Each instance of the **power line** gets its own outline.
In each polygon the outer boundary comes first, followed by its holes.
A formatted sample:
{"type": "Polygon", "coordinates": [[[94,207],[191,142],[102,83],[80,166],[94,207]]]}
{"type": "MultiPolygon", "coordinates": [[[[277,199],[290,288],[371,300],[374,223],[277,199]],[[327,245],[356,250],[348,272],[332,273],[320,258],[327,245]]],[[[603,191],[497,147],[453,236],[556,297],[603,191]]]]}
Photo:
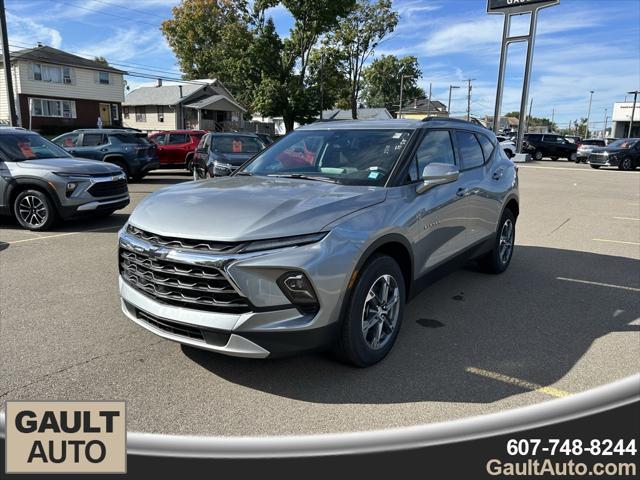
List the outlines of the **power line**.
{"type": "MultiPolygon", "coordinates": [[[[139,23],[148,25],[158,29],[159,25],[148,22],[143,21],[136,18],[127,17],[106,12],[103,12],[78,5],[79,4],[65,2],[58,0],[46,0],[53,4],[63,5],[67,5],[94,13],[106,15],[123,20],[132,21],[139,23]]],[[[67,20],[78,21],[72,18],[67,20]]]]}
{"type": "Polygon", "coordinates": [[[163,20],[167,20],[166,18],[159,15],[140,10],[138,10],[120,5],[110,3],[100,0],[92,0],[96,3],[99,3],[113,8],[117,8],[134,12],[146,15],[155,16],[153,17],[159,18],[163,20]]]}

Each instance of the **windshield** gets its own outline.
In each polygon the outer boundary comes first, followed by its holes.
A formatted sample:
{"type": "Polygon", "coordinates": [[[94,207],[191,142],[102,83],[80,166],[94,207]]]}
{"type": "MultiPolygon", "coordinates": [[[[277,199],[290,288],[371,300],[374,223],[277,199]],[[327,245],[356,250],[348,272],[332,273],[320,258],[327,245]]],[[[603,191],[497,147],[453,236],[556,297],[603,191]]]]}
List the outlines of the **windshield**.
{"type": "Polygon", "coordinates": [[[613,142],[608,145],[610,147],[625,149],[627,149],[633,146],[637,141],[636,139],[621,139],[613,142]]]}
{"type": "Polygon", "coordinates": [[[295,131],[283,138],[257,157],[242,170],[255,175],[288,176],[302,176],[312,178],[329,179],[338,183],[351,185],[378,186],[384,185],[399,157],[411,136],[412,130],[386,129],[337,129],[335,130],[303,130],[295,131]]]}
{"type": "Polygon", "coordinates": [[[260,152],[264,147],[263,143],[258,139],[254,137],[244,136],[239,136],[226,135],[222,136],[212,136],[212,150],[219,153],[228,154],[238,153],[239,154],[245,154],[250,153],[254,154],[260,152]]]}
{"type": "Polygon", "coordinates": [[[51,142],[36,134],[24,132],[24,133],[0,134],[0,151],[1,155],[10,161],[18,161],[57,158],[70,158],[71,156],[64,150],[51,142]]]}

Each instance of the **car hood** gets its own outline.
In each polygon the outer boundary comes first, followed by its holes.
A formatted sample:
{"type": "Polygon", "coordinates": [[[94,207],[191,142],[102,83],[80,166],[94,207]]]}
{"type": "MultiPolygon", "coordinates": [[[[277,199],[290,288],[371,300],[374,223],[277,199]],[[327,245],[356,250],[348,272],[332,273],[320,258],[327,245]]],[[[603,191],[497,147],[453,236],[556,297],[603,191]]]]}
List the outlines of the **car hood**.
{"type": "Polygon", "coordinates": [[[205,181],[184,183],[157,192],[147,197],[137,206],[129,220],[136,227],[161,235],[204,240],[239,241],[274,238],[314,233],[338,219],[353,212],[384,201],[386,197],[386,189],[379,187],[347,186],[315,181],[293,179],[240,176],[230,176],[205,181]]]}
{"type": "Polygon", "coordinates": [[[50,159],[26,160],[17,162],[20,167],[28,169],[48,170],[56,172],[71,174],[96,175],[105,174],[117,174],[121,172],[120,168],[113,164],[79,158],[52,158],[50,159]]]}

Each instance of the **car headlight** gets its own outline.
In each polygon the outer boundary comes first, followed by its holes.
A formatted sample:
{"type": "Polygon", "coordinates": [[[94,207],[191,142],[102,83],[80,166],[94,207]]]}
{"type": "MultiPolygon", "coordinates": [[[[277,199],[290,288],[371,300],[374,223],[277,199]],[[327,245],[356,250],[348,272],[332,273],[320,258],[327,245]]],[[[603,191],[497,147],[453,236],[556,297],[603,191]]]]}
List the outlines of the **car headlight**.
{"type": "Polygon", "coordinates": [[[228,163],[226,163],[215,161],[214,164],[214,168],[222,169],[226,170],[230,170],[232,169],[232,165],[228,163]]]}
{"type": "Polygon", "coordinates": [[[321,232],[308,235],[302,235],[282,238],[254,241],[249,243],[240,249],[239,252],[244,253],[266,250],[305,245],[318,242],[324,238],[329,232],[321,232]]]}

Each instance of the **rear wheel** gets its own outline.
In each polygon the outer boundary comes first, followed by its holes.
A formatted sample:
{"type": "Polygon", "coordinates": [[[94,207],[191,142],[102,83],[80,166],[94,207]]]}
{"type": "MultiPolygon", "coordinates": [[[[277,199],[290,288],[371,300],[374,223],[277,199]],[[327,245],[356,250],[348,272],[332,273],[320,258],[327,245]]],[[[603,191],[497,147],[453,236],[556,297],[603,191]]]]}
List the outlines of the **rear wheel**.
{"type": "Polygon", "coordinates": [[[628,171],[633,169],[633,166],[632,161],[630,157],[627,157],[620,161],[620,162],[618,166],[619,169],[624,171],[628,171]]]}
{"type": "Polygon", "coordinates": [[[515,231],[516,219],[512,211],[508,209],[505,210],[501,219],[492,250],[487,254],[478,260],[482,270],[488,273],[497,274],[503,273],[509,266],[513,254],[515,239],[515,231]]]}
{"type": "Polygon", "coordinates": [[[406,294],[403,274],[399,266],[390,256],[376,255],[362,269],[350,299],[346,315],[343,321],[340,335],[336,349],[337,356],[343,361],[359,367],[370,366],[382,360],[390,351],[397,337],[402,321],[406,294]]]}
{"type": "Polygon", "coordinates": [[[130,178],[130,173],[128,168],[126,164],[123,160],[117,159],[113,159],[115,160],[105,160],[109,163],[111,163],[119,167],[120,167],[127,177],[128,178],[130,178]]]}
{"type": "Polygon", "coordinates": [[[568,161],[572,161],[578,163],[579,163],[579,160],[577,158],[577,153],[571,153],[568,159],[568,161]]]}
{"type": "Polygon", "coordinates": [[[190,172],[194,171],[193,170],[193,156],[194,155],[190,154],[186,157],[185,165],[186,163],[186,169],[190,172]]]}
{"type": "Polygon", "coordinates": [[[52,202],[46,194],[38,190],[33,190],[29,189],[19,193],[14,200],[13,209],[15,217],[20,225],[24,228],[35,231],[43,231],[49,229],[55,222],[57,213],[52,202]]]}

